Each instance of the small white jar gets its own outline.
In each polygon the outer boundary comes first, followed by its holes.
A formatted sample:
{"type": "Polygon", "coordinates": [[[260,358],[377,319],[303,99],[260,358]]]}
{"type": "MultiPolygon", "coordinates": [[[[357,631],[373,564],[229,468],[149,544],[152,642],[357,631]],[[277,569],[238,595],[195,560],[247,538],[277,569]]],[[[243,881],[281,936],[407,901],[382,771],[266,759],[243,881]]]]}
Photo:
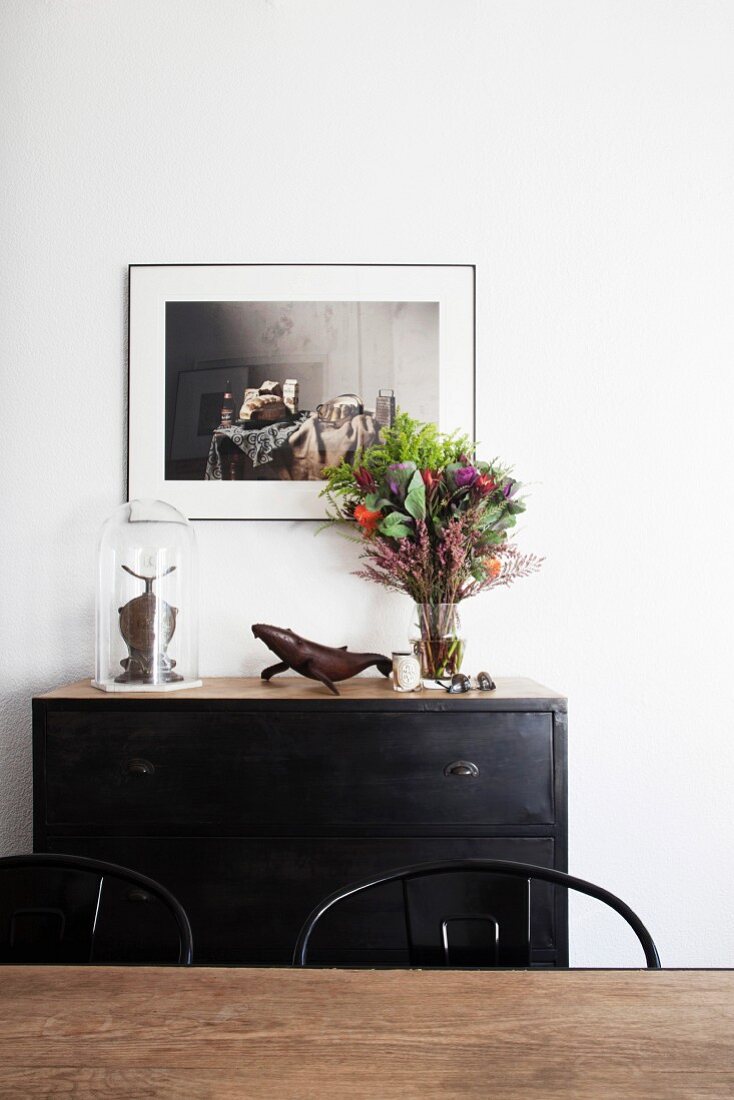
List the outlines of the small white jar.
{"type": "Polygon", "coordinates": [[[392,670],[393,690],[400,692],[410,692],[420,690],[422,685],[420,659],[411,651],[392,652],[392,670]]]}

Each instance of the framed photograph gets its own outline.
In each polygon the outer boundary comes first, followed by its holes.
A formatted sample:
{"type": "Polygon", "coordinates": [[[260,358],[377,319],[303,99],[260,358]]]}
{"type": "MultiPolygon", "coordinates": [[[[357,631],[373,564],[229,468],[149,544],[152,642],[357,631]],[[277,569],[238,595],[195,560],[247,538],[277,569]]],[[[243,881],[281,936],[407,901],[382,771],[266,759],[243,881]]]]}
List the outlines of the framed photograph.
{"type": "Polygon", "coordinates": [[[421,420],[437,422],[443,431],[461,430],[473,438],[475,429],[475,269],[473,265],[226,265],[131,265],[129,275],[129,380],[128,497],[165,499],[192,519],[322,519],[325,505],[319,498],[323,470],[376,441],[400,409],[421,420]]]}

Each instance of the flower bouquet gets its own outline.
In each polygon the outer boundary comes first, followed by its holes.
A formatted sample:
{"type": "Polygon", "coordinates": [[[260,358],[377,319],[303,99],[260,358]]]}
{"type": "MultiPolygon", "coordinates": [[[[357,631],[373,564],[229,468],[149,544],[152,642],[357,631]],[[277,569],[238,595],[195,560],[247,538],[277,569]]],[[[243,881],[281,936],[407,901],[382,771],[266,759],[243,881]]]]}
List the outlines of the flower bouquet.
{"type": "Polygon", "coordinates": [[[518,494],[520,485],[502,465],[472,460],[473,445],[466,436],[440,434],[435,424],[420,422],[400,411],[392,427],[383,429],[381,442],[324,471],[326,485],[321,494],[327,498],[327,527],[337,523],[359,531],[363,565],[355,574],[389,589],[409,595],[414,603],[423,676],[428,680],[452,675],[460,666],[464,649],[456,607],[463,600],[495,587],[505,586],[539,569],[542,559],[530,554],[521,554],[507,536],[525,506],[518,494]]]}

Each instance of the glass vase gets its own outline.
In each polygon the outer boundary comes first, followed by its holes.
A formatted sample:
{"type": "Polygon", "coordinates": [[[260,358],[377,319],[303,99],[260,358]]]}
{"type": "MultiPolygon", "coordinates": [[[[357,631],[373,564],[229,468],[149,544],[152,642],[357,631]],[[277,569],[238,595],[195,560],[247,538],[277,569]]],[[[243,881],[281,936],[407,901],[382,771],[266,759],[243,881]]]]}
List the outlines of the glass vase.
{"type": "Polygon", "coordinates": [[[421,664],[421,671],[426,687],[435,686],[435,680],[449,678],[460,670],[464,655],[466,644],[461,627],[457,604],[452,603],[415,604],[411,622],[410,639],[421,664]]]}

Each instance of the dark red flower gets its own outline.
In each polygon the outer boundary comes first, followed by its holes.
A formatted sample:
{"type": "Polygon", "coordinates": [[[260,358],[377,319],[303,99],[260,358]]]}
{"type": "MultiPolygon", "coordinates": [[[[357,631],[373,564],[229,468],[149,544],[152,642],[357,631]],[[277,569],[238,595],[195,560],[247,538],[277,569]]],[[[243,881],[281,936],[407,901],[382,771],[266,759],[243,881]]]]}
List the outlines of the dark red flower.
{"type": "Polygon", "coordinates": [[[425,469],[421,471],[421,476],[425,486],[428,491],[432,490],[440,483],[442,475],[441,473],[430,469],[425,469]]]}
{"type": "Polygon", "coordinates": [[[361,489],[368,492],[376,490],[376,483],[374,477],[366,467],[363,466],[353,472],[355,480],[361,489]]]}
{"type": "Polygon", "coordinates": [[[474,483],[474,488],[480,496],[484,496],[488,495],[497,489],[497,484],[489,473],[486,472],[479,475],[479,476],[474,483]]]}

